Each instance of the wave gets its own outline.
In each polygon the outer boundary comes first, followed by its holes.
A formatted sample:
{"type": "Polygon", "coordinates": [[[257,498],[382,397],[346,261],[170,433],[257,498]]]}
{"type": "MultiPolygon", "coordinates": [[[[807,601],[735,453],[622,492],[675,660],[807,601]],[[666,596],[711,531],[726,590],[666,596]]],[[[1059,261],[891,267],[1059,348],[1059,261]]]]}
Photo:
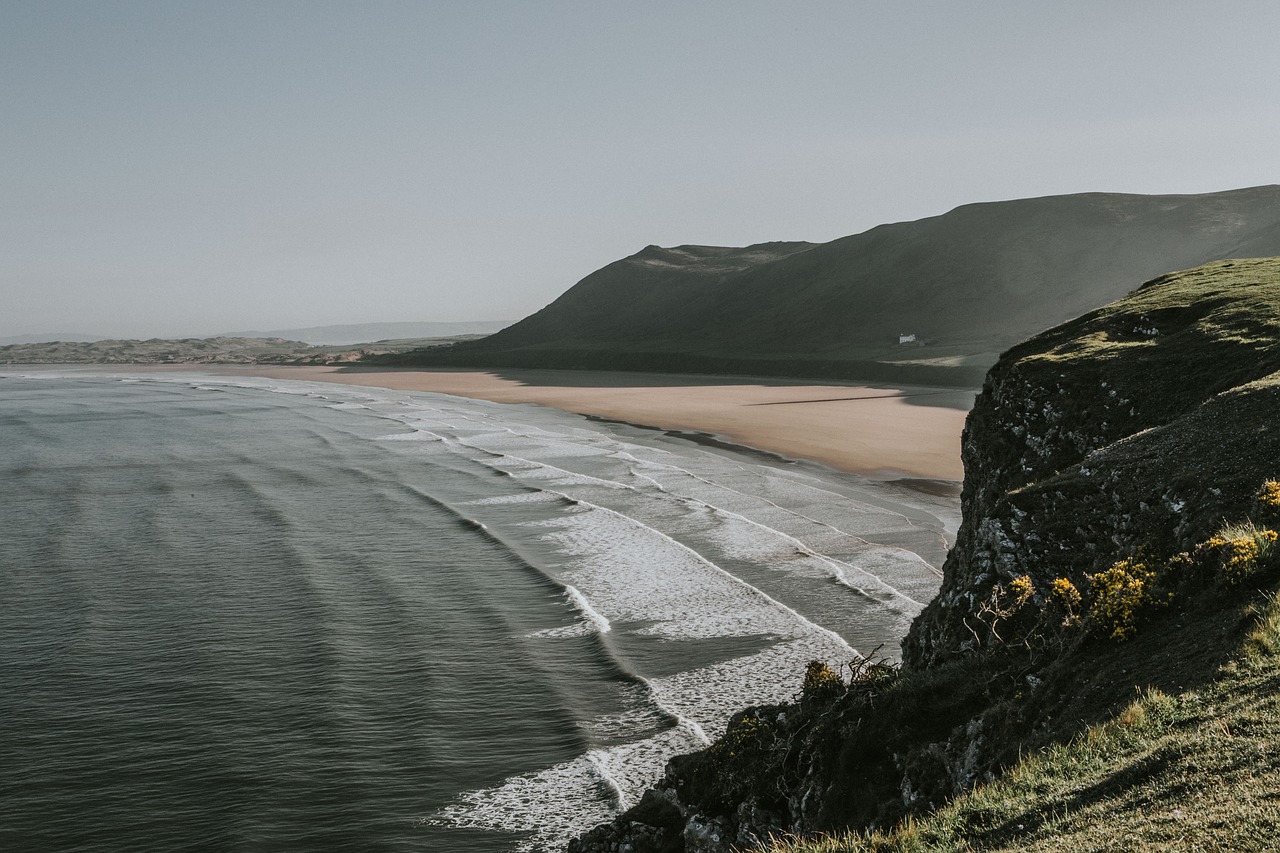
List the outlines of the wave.
{"type": "MultiPolygon", "coordinates": [[[[662,435],[625,437],[620,426],[550,411],[422,394],[249,379],[199,379],[200,384],[292,395],[300,407],[341,420],[395,464],[396,480],[387,482],[349,462],[363,484],[407,506],[420,501],[444,513],[441,522],[496,546],[527,579],[564,601],[563,623],[510,628],[565,697],[561,708],[575,712],[579,755],[461,793],[424,820],[431,826],[527,833],[520,850],[550,848],[627,807],[658,777],[670,756],[702,747],[743,707],[785,701],[798,690],[806,663],[816,658],[841,666],[860,657],[845,626],[868,624],[856,643],[893,641],[938,581],[936,571],[920,553],[891,542],[902,528],[922,537],[941,536],[942,524],[930,514],[851,476],[786,469],[662,435]],[[572,682],[561,682],[553,661],[589,654],[612,678],[608,702],[575,701],[572,682]]],[[[280,483],[305,493],[319,486],[316,477],[282,468],[280,483]]],[[[287,532],[290,519],[260,508],[274,530],[287,532]]]]}

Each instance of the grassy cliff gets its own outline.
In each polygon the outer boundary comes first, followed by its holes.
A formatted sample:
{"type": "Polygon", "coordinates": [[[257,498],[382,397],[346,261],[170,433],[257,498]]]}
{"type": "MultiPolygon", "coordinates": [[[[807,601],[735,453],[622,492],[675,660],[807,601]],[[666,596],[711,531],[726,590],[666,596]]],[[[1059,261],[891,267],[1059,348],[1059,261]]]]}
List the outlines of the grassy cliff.
{"type": "Polygon", "coordinates": [[[824,244],[768,243],[740,249],[702,246],[650,247],[587,276],[544,309],[483,340],[398,359],[397,363],[446,364],[463,366],[622,369],[872,379],[976,386],[1002,350],[1034,334],[1118,298],[1139,282],[1172,268],[1183,268],[1223,258],[1280,254],[1280,187],[1271,186],[1202,195],[1152,196],[1095,193],[966,205],[940,216],[883,226],[824,244]],[[915,335],[913,344],[900,345],[899,335],[915,335]]]}
{"type": "Polygon", "coordinates": [[[798,676],[794,704],[745,710],[708,750],[673,760],[663,781],[634,809],[576,842],[581,852],[629,842],[633,851],[718,851],[765,846],[777,835],[776,853],[881,850],[1269,849],[1280,810],[1280,603],[1280,258],[1224,261],[1154,279],[1120,300],[1009,349],[992,370],[965,429],[964,522],[946,562],[943,588],[903,641],[903,666],[825,662],[798,676]]]}

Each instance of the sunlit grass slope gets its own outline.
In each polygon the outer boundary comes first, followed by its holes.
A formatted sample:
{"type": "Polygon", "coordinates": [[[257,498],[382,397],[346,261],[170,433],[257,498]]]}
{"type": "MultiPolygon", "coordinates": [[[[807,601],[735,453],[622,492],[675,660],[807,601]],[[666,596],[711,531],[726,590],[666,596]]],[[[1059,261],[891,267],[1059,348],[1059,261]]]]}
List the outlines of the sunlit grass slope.
{"type": "Polygon", "coordinates": [[[1028,756],[996,782],[981,785],[931,815],[907,821],[889,832],[861,833],[778,841],[771,853],[875,853],[928,851],[1275,850],[1280,842],[1280,602],[1272,594],[1249,607],[1254,626],[1233,658],[1220,671],[1219,678],[1200,690],[1169,694],[1157,688],[1143,690],[1111,720],[1088,728],[1067,743],[1052,745],[1028,756]]]}

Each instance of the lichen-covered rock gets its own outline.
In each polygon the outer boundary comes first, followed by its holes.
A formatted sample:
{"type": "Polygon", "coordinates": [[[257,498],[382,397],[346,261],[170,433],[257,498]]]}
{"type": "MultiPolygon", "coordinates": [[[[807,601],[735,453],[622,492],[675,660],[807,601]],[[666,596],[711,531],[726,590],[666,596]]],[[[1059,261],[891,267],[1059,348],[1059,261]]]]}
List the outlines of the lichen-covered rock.
{"type": "Polygon", "coordinates": [[[1085,576],[1140,548],[1166,552],[1185,547],[1243,508],[1278,447],[1267,411],[1276,412],[1275,385],[1266,378],[1280,370],[1280,259],[1220,262],[1153,280],[1123,300],[1039,335],[1007,352],[989,374],[967,422],[961,449],[965,468],[961,529],[944,565],[944,580],[937,597],[919,616],[903,646],[905,664],[916,669],[962,654],[996,638],[974,631],[974,611],[997,584],[1028,575],[1042,591],[1056,577],[1067,577],[1083,587],[1085,576]]]}
{"type": "Polygon", "coordinates": [[[1257,489],[1280,472],[1280,258],[1218,263],[1152,281],[1125,299],[1010,349],[992,370],[967,424],[964,439],[963,523],[945,564],[942,590],[916,621],[905,641],[901,673],[870,671],[854,684],[817,676],[795,705],[753,709],[735,715],[726,734],[705,751],[673,759],[661,784],[632,810],[570,846],[577,853],[752,850],[770,835],[882,826],[941,805],[955,795],[997,774],[1027,749],[1073,736],[1083,716],[1098,718],[1156,678],[1151,657],[1167,655],[1169,684],[1185,685],[1195,657],[1200,672],[1216,672],[1220,663],[1205,635],[1230,630],[1231,605],[1209,601],[1197,629],[1155,625],[1125,651],[1084,640],[1032,647],[1029,628],[1044,628],[1059,578],[1079,606],[1087,576],[1139,551],[1160,556],[1186,550],[1229,521],[1264,512],[1280,520],[1280,485],[1263,504],[1257,489]]]}

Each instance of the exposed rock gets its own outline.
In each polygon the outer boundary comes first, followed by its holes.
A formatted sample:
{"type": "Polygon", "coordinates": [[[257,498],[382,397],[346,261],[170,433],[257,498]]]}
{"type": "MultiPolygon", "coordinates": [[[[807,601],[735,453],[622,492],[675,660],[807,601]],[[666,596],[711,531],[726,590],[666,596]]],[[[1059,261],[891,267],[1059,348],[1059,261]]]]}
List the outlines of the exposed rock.
{"type": "Polygon", "coordinates": [[[1258,416],[1276,402],[1272,385],[1248,385],[1280,370],[1280,321],[1277,317],[1280,261],[1266,259],[1222,262],[1153,280],[1124,300],[1042,334],[1010,350],[991,371],[966,424],[962,447],[965,476],[962,525],[944,567],[944,581],[936,598],[921,614],[904,644],[905,661],[914,668],[970,651],[975,639],[964,617],[998,583],[1026,574],[1043,590],[1054,577],[1067,577],[1082,586],[1087,575],[1140,547],[1166,552],[1188,547],[1244,504],[1267,472],[1266,448],[1276,441],[1269,418],[1258,416]],[[1162,333],[1155,340],[1132,332],[1136,317],[1158,317],[1162,333]],[[1253,430],[1221,429],[1238,421],[1258,424],[1253,430]]]}
{"type": "Polygon", "coordinates": [[[758,849],[771,834],[877,827],[929,810],[1003,770],[1024,751],[1068,738],[1131,699],[1137,687],[1162,684],[1172,691],[1213,676],[1241,622],[1239,603],[1209,591],[1165,620],[1153,618],[1139,638],[1119,647],[1080,634],[1046,636],[1047,591],[1056,577],[1088,589],[1088,575],[1136,553],[1171,556],[1253,511],[1257,487],[1280,472],[1280,259],[1222,262],[1153,280],[1125,299],[1014,347],[993,368],[965,429],[963,520],[938,596],[919,617],[904,642],[903,672],[869,669],[847,686],[807,693],[791,706],[752,709],[734,716],[726,733],[705,751],[672,759],[662,782],[633,811],[579,839],[570,850],[715,851],[758,849]],[[1030,582],[1024,611],[1004,606],[1002,598],[1024,575],[1030,582]]]}

